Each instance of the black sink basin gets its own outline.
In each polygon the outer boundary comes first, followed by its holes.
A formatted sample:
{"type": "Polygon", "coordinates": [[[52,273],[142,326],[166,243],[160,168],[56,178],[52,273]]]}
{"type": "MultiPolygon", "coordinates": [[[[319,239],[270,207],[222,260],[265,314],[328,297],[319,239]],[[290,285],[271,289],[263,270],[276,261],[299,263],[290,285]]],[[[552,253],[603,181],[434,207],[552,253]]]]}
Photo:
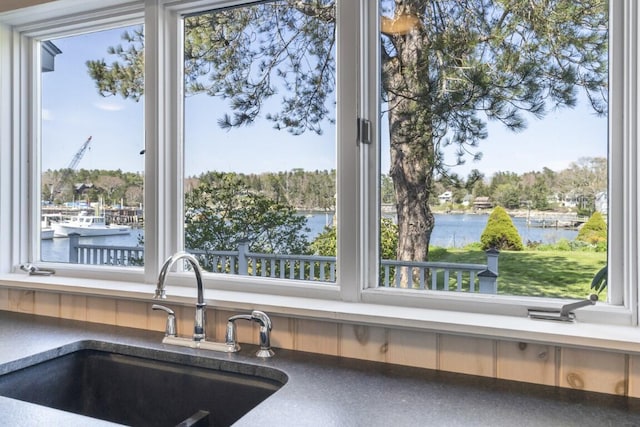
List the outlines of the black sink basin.
{"type": "Polygon", "coordinates": [[[242,373],[242,364],[226,361],[216,368],[198,366],[188,363],[188,358],[174,362],[94,350],[79,350],[72,353],[12,372],[0,376],[0,395],[113,422],[136,426],[228,426],[280,388],[287,379],[282,372],[267,368],[261,368],[262,376],[255,373],[242,373]],[[225,366],[234,368],[225,370],[225,366]]]}

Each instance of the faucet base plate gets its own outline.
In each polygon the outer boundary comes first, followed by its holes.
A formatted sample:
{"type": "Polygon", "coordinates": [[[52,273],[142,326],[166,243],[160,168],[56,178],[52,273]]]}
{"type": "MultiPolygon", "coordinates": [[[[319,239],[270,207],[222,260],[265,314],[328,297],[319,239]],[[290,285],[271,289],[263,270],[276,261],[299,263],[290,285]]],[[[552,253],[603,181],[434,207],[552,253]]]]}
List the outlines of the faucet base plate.
{"type": "Polygon", "coordinates": [[[241,347],[237,344],[229,344],[216,342],[204,341],[198,341],[188,338],[165,336],[162,341],[163,344],[175,345],[185,347],[217,351],[228,353],[238,352],[241,347]]]}

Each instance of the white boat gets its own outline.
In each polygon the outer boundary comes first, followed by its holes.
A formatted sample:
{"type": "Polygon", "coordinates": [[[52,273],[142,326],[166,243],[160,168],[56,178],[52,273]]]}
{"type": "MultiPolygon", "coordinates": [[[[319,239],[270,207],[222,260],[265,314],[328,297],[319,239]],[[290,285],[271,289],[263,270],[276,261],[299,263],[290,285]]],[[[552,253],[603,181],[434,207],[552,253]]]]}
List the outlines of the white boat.
{"type": "Polygon", "coordinates": [[[66,237],[72,233],[78,233],[81,237],[94,236],[126,235],[130,233],[131,229],[129,226],[119,225],[107,225],[104,216],[93,216],[82,213],[77,216],[73,217],[69,220],[53,224],[54,234],[55,237],[66,237]]]}
{"type": "Polygon", "coordinates": [[[46,240],[53,239],[54,235],[54,229],[51,227],[44,227],[42,228],[41,229],[41,238],[42,240],[46,240]]]}
{"type": "Polygon", "coordinates": [[[41,240],[48,240],[53,239],[54,235],[54,230],[50,223],[52,223],[51,218],[54,216],[46,214],[42,216],[41,225],[41,240]]]}

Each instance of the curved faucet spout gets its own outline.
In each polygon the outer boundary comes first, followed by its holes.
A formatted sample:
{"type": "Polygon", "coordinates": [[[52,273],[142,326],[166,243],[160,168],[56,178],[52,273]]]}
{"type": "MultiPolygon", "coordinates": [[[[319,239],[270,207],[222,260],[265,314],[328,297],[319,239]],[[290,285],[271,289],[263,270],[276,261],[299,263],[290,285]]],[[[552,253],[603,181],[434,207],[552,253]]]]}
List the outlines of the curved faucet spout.
{"type": "Polygon", "coordinates": [[[188,261],[192,267],[196,277],[197,289],[197,301],[195,314],[194,333],[193,341],[198,341],[205,340],[205,323],[206,325],[205,312],[206,305],[204,302],[204,294],[201,268],[197,260],[192,254],[183,251],[176,253],[167,259],[161,268],[158,279],[154,299],[166,299],[165,282],[167,274],[171,267],[178,261],[182,259],[188,261]]]}
{"type": "Polygon", "coordinates": [[[197,284],[197,293],[198,303],[200,304],[204,303],[203,289],[202,272],[198,260],[191,254],[183,251],[176,253],[167,259],[163,265],[159,274],[156,291],[155,292],[155,299],[166,299],[165,282],[166,276],[171,267],[180,259],[184,259],[190,263],[195,273],[197,284]]]}

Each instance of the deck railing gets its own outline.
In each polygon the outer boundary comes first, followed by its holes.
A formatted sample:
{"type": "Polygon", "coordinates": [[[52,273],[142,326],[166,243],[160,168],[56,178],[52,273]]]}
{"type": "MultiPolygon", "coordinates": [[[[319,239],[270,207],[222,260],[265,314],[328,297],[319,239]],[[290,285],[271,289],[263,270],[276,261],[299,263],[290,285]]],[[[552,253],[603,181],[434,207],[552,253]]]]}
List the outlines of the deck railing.
{"type": "Polygon", "coordinates": [[[309,280],[327,283],[336,282],[336,257],[305,255],[270,254],[250,252],[247,243],[239,243],[237,251],[216,251],[208,252],[196,250],[188,250],[197,257],[202,267],[211,272],[286,279],[309,280]]]}
{"type": "MultiPolygon", "coordinates": [[[[498,260],[499,251],[490,249],[486,251],[487,263],[482,264],[432,262],[417,262],[393,260],[381,260],[380,273],[380,286],[386,287],[484,293],[497,294],[498,260]]],[[[190,250],[198,259],[204,270],[217,273],[312,281],[329,284],[336,282],[336,258],[327,256],[270,254],[250,252],[247,242],[241,242],[236,251],[207,251],[190,250]]],[[[82,264],[132,266],[143,264],[144,248],[139,246],[111,246],[80,244],[78,235],[69,235],[69,262],[82,264]]]]}
{"type": "Polygon", "coordinates": [[[143,262],[144,248],[140,246],[113,246],[82,244],[78,243],[80,235],[73,233],[69,235],[69,262],[73,263],[95,265],[107,265],[130,266],[142,265],[143,262]]]}
{"type": "Polygon", "coordinates": [[[460,292],[497,293],[498,263],[499,251],[492,249],[486,250],[487,264],[452,263],[442,262],[419,262],[392,260],[381,260],[381,286],[389,287],[419,289],[442,290],[446,291],[453,290],[460,292]]]}

